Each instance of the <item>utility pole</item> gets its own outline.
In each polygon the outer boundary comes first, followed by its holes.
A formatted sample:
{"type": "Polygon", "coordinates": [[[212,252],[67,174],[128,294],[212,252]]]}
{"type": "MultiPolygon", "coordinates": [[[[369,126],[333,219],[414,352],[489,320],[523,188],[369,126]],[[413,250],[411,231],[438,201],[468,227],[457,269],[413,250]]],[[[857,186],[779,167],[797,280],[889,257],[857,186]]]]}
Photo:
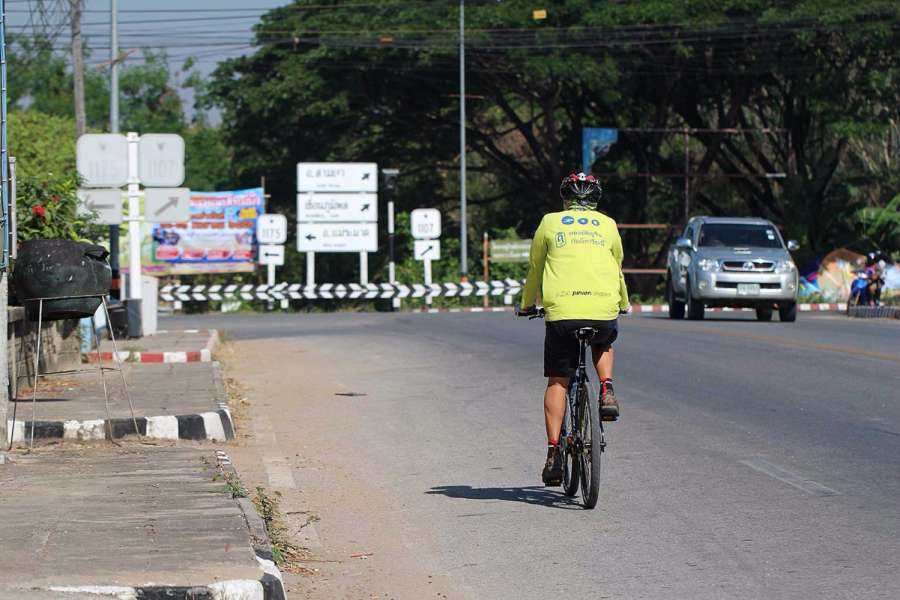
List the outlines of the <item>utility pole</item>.
{"type": "Polygon", "coordinates": [[[459,19],[459,50],[460,64],[459,68],[460,104],[460,278],[462,282],[468,281],[467,272],[467,219],[466,210],[467,206],[466,189],[466,110],[465,83],[465,39],[464,35],[465,19],[464,0],[460,0],[459,19]]]}
{"type": "Polygon", "coordinates": [[[73,71],[74,105],[76,129],[76,138],[84,134],[86,129],[83,54],[81,28],[82,0],[71,0],[71,44],[73,71]]]}
{"type": "MultiPolygon", "coordinates": [[[[110,42],[110,133],[119,133],[119,109],[118,60],[117,0],[110,0],[111,37],[110,42]]],[[[119,258],[119,225],[109,225],[110,239],[110,262],[112,281],[111,297],[121,299],[121,278],[119,258]]]]}

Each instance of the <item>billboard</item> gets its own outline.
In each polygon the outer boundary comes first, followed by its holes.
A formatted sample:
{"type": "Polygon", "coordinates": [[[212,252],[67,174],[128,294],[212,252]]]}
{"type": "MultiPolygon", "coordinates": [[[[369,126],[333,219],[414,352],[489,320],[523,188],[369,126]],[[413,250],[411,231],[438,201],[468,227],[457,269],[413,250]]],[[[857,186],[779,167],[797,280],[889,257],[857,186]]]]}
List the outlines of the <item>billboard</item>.
{"type": "Polygon", "coordinates": [[[243,190],[218,192],[190,192],[190,220],[183,223],[158,223],[148,226],[149,239],[145,238],[143,246],[143,266],[146,273],[155,275],[253,272],[256,268],[256,229],[258,216],[264,213],[264,192],[261,187],[243,190]]]}
{"type": "Polygon", "coordinates": [[[611,128],[590,128],[586,127],[582,129],[582,171],[587,174],[591,172],[591,168],[594,163],[608,153],[612,145],[616,143],[618,139],[618,130],[611,128]]]}

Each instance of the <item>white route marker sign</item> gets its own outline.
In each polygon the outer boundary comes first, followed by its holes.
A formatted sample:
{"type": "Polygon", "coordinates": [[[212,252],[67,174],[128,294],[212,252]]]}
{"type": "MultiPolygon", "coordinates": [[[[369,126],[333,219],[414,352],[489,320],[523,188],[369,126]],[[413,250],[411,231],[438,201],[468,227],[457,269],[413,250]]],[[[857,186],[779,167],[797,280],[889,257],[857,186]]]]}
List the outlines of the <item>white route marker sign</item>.
{"type": "Polygon", "coordinates": [[[414,260],[425,261],[440,260],[441,250],[440,240],[415,240],[414,245],[414,260]]]}
{"type": "Polygon", "coordinates": [[[95,215],[96,223],[106,225],[120,225],[123,220],[123,192],[118,189],[77,189],[78,200],[77,213],[81,215],[95,215]]]}
{"type": "Polygon", "coordinates": [[[441,237],[441,215],[439,210],[430,208],[424,209],[415,209],[410,213],[411,225],[411,233],[413,237],[418,240],[425,239],[435,239],[441,237]]]}
{"type": "Polygon", "coordinates": [[[138,170],[140,182],[146,187],[178,187],[183,183],[185,174],[184,162],[185,150],[185,144],[183,138],[176,134],[146,134],[141,136],[139,144],[139,159],[138,170]]]}
{"type": "Polygon", "coordinates": [[[297,248],[299,252],[377,252],[377,223],[297,223],[297,248]]]}
{"type": "Polygon", "coordinates": [[[153,223],[182,223],[190,221],[190,188],[145,188],[145,221],[153,223]]]}
{"type": "Polygon", "coordinates": [[[378,186],[378,172],[376,163],[297,163],[297,192],[377,192],[378,186]]]}
{"type": "Polygon", "coordinates": [[[76,146],[77,153],[76,164],[78,173],[83,179],[83,185],[90,188],[116,188],[125,185],[128,180],[128,142],[125,136],[120,134],[84,134],[78,138],[76,146]]]}
{"type": "Polygon", "coordinates": [[[301,222],[376,222],[378,218],[378,207],[377,194],[373,193],[297,193],[297,220],[301,222]]]}
{"type": "Polygon", "coordinates": [[[257,239],[260,244],[284,244],[287,239],[287,220],[285,215],[268,213],[260,215],[257,222],[257,239]]]}
{"type": "Polygon", "coordinates": [[[260,244],[259,249],[258,262],[262,265],[266,265],[283,266],[285,262],[285,246],[281,244],[260,244]]]}

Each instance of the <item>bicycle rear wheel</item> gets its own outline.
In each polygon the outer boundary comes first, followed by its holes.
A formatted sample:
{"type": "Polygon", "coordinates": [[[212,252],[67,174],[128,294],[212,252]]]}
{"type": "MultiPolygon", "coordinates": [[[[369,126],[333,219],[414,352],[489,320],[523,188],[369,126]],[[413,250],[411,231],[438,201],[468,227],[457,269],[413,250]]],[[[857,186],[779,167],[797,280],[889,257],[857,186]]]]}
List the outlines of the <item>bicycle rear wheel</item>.
{"type": "Polygon", "coordinates": [[[563,457],[563,489],[566,496],[572,497],[576,495],[578,491],[580,480],[580,462],[574,442],[576,430],[576,421],[570,409],[569,398],[567,393],[565,412],[560,434],[560,444],[563,457]]]}
{"type": "Polygon", "coordinates": [[[595,386],[588,381],[579,386],[578,395],[578,420],[582,449],[579,456],[582,498],[586,509],[593,509],[598,502],[599,494],[603,437],[599,416],[598,392],[595,386]]]}

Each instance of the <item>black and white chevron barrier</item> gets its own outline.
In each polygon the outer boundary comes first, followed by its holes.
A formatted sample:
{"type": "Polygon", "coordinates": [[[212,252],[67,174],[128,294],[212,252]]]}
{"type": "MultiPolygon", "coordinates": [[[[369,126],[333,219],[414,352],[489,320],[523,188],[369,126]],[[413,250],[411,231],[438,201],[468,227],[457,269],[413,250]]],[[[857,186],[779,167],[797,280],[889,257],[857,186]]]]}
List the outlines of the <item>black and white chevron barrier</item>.
{"type": "Polygon", "coordinates": [[[470,283],[410,284],[371,283],[366,285],[356,284],[332,284],[328,283],[312,285],[281,283],[274,285],[231,284],[227,285],[165,285],[160,290],[160,300],[171,302],[197,302],[231,300],[261,301],[338,299],[363,300],[404,298],[491,296],[517,295],[522,291],[523,281],[507,279],[487,282],[479,281],[470,283]]]}

